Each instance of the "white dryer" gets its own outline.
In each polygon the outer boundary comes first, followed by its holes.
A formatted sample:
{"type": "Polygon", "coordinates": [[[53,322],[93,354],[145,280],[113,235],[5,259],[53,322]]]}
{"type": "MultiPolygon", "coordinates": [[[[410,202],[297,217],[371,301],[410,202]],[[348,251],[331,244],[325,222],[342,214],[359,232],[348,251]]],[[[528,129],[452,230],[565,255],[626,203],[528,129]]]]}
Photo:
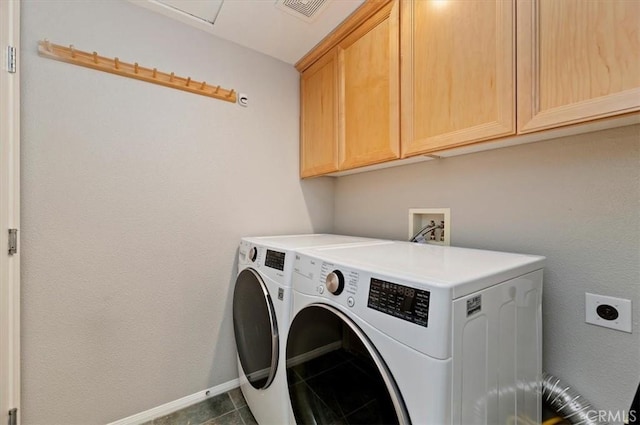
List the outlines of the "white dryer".
{"type": "Polygon", "coordinates": [[[238,358],[238,367],[242,392],[257,421],[262,425],[282,425],[288,421],[290,411],[284,357],[284,350],[290,317],[291,297],[291,276],[294,259],[294,249],[341,244],[357,244],[382,243],[374,239],[322,234],[264,237],[246,237],[241,240],[238,255],[238,269],[233,298],[233,322],[238,358]]]}
{"type": "Polygon", "coordinates": [[[540,423],[541,335],[541,306],[543,257],[402,242],[383,245],[306,249],[298,251],[294,265],[292,318],[286,348],[287,363],[291,366],[288,376],[291,422],[321,424],[336,423],[359,424],[425,424],[488,425],[514,423],[521,417],[540,423]]]}

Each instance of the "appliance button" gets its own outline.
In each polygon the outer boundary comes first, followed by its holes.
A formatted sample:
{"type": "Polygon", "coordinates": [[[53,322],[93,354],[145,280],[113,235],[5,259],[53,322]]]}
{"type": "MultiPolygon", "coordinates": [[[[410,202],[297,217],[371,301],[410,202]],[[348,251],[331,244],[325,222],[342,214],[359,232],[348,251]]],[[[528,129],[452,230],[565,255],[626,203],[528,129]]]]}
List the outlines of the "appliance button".
{"type": "Polygon", "coordinates": [[[320,294],[323,294],[324,292],[324,286],[320,285],[317,289],[320,294]]]}
{"type": "Polygon", "coordinates": [[[339,295],[343,291],[344,287],[344,276],[339,270],[335,270],[328,274],[325,281],[325,285],[330,292],[335,295],[339,295]]]}
{"type": "Polygon", "coordinates": [[[347,303],[349,307],[353,307],[355,305],[355,301],[353,297],[350,296],[349,298],[348,296],[347,303]]]}

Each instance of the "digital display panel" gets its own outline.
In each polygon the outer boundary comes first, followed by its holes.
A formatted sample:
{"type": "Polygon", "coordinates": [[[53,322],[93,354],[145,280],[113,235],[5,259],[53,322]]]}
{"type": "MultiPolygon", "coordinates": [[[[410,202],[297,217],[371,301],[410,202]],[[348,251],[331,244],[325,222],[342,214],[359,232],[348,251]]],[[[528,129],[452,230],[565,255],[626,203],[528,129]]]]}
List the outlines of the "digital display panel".
{"type": "Polygon", "coordinates": [[[267,250],[265,262],[265,266],[276,269],[282,271],[284,270],[285,257],[285,253],[271,250],[267,250]]]}
{"type": "Polygon", "coordinates": [[[428,327],[428,320],[430,292],[374,278],[371,278],[367,307],[424,327],[428,327]]]}

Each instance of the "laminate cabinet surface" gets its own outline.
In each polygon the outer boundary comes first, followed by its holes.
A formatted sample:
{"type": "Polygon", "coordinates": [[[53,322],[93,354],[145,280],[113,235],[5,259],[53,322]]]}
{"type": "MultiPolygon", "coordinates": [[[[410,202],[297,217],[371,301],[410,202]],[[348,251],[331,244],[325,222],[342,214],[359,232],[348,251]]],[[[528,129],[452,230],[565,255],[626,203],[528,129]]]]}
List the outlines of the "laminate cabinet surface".
{"type": "Polygon", "coordinates": [[[511,134],[515,133],[515,99],[514,14],[514,2],[509,0],[481,1],[404,1],[402,8],[401,49],[403,61],[401,78],[402,90],[402,147],[403,157],[511,134]]]}
{"type": "Polygon", "coordinates": [[[301,177],[308,177],[325,174],[338,170],[338,91],[337,82],[338,66],[337,51],[333,50],[327,54],[302,73],[301,78],[301,126],[300,169],[301,177]]]}
{"type": "Polygon", "coordinates": [[[518,122],[519,132],[528,132],[586,121],[640,110],[640,1],[632,0],[521,0],[518,4],[518,31],[519,113],[518,122]]]}
{"type": "Polygon", "coordinates": [[[340,95],[340,134],[341,138],[340,169],[346,169],[396,159],[399,155],[399,44],[397,3],[391,3],[350,35],[339,45],[340,95]]]}

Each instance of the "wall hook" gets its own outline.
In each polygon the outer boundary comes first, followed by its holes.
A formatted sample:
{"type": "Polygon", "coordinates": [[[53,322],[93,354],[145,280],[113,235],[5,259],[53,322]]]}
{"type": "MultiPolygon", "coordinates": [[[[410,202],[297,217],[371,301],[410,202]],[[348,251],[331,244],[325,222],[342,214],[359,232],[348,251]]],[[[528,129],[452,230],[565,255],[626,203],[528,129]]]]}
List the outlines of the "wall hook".
{"type": "Polygon", "coordinates": [[[97,52],[77,50],[72,44],[66,46],[54,44],[45,39],[38,42],[38,51],[41,56],[68,63],[135,79],[214,98],[235,103],[237,96],[235,90],[221,89],[220,85],[207,85],[206,81],[198,82],[189,77],[185,78],[176,76],[174,72],[168,73],[161,72],[154,68],[146,68],[136,63],[121,62],[118,57],[110,58],[99,56],[97,52]]]}

